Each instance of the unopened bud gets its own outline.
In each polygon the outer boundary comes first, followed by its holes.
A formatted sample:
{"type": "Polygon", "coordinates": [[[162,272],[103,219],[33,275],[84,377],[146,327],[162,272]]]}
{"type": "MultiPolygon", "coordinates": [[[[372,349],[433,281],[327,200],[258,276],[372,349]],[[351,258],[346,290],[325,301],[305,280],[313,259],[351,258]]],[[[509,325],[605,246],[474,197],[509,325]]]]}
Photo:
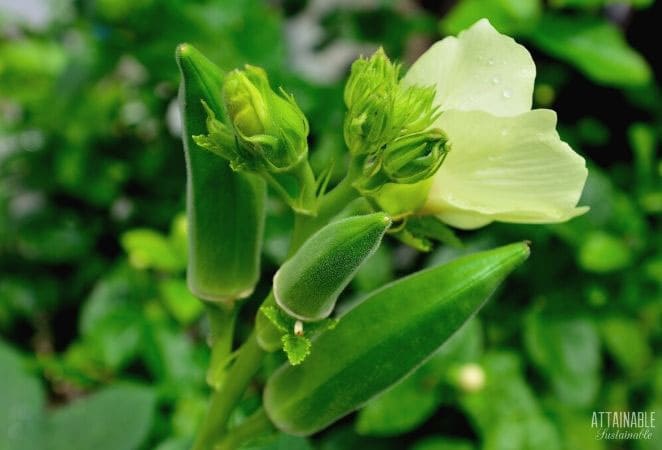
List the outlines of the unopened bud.
{"type": "Polygon", "coordinates": [[[258,67],[246,65],[245,70],[236,70],[227,75],[223,88],[223,101],[240,146],[255,158],[269,171],[287,171],[305,158],[307,154],[307,137],[309,130],[307,119],[292,97],[283,91],[276,93],[271,88],[265,71],[258,67]]]}
{"type": "Polygon", "coordinates": [[[397,136],[398,131],[391,123],[394,116],[393,111],[398,88],[398,82],[400,66],[392,63],[381,48],[371,58],[367,59],[361,58],[353,63],[350,76],[345,86],[344,99],[348,110],[345,121],[344,133],[346,142],[352,154],[362,154],[369,153],[380,147],[383,143],[397,136]]]}
{"type": "Polygon", "coordinates": [[[350,109],[359,103],[365,101],[365,98],[381,91],[387,91],[397,85],[399,77],[400,66],[392,63],[387,56],[381,47],[368,59],[364,58],[360,58],[352,64],[350,76],[346,84],[344,92],[344,99],[346,106],[350,109]]]}
{"type": "Polygon", "coordinates": [[[440,129],[433,129],[400,137],[385,146],[381,152],[368,156],[364,161],[362,174],[355,183],[355,187],[365,195],[371,196],[377,193],[381,187],[388,183],[405,184],[413,184],[429,178],[434,175],[443,162],[447,153],[447,137],[440,129]]]}
{"type": "Polygon", "coordinates": [[[235,70],[227,75],[222,90],[222,96],[227,122],[217,120],[208,108],[207,135],[195,136],[195,142],[200,146],[229,160],[232,168],[237,171],[245,171],[260,174],[285,200],[297,212],[314,215],[317,207],[315,194],[316,186],[314,175],[307,161],[308,146],[307,139],[309,128],[307,120],[292,96],[281,90],[277,93],[272,90],[265,71],[258,67],[246,65],[244,70],[235,70]]]}
{"type": "Polygon", "coordinates": [[[439,129],[420,132],[399,138],[387,146],[383,153],[383,169],[388,178],[393,182],[404,184],[409,184],[424,180],[435,174],[441,165],[447,153],[446,147],[447,139],[446,135],[439,129]]]}

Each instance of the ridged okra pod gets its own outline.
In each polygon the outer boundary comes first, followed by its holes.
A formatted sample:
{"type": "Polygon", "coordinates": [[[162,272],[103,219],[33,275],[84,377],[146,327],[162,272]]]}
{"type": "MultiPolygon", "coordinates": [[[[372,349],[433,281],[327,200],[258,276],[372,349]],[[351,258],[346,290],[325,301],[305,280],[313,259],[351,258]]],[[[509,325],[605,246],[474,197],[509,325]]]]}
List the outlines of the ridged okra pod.
{"type": "Polygon", "coordinates": [[[510,245],[460,258],[450,263],[421,271],[392,283],[372,293],[341,317],[336,327],[320,334],[313,342],[314,350],[302,364],[295,366],[284,364],[269,378],[264,395],[264,404],[267,414],[276,426],[287,433],[298,435],[309,435],[322,429],[357,408],[407,375],[427,359],[480,308],[506,276],[528,257],[529,249],[527,243],[516,243],[510,245]]]}
{"type": "Polygon", "coordinates": [[[291,316],[304,321],[316,321],[328,317],[332,311],[339,295],[344,290],[360,267],[378,248],[384,234],[392,222],[384,212],[365,215],[347,218],[330,224],[321,229],[307,240],[303,245],[275,274],[273,284],[273,292],[277,304],[291,316]]]}
{"type": "Polygon", "coordinates": [[[189,44],[182,44],[177,48],[176,57],[182,78],[179,97],[182,114],[183,136],[187,176],[187,208],[189,255],[187,279],[190,290],[197,296],[208,301],[229,302],[248,295],[252,292],[260,274],[260,255],[265,216],[265,203],[266,187],[263,180],[253,175],[234,172],[224,158],[217,156],[195,144],[192,136],[206,133],[207,114],[203,106],[203,100],[219,121],[225,119],[221,96],[224,75],[221,70],[189,44]]]}

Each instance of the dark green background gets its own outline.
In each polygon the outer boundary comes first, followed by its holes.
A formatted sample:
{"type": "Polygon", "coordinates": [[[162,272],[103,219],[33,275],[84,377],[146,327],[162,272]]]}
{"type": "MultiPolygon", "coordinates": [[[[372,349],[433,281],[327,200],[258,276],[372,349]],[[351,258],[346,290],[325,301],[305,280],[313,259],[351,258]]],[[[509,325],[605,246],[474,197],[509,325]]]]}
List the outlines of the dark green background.
{"type": "MultiPolygon", "coordinates": [[[[561,135],[588,160],[590,174],[582,202],[592,207],[588,214],[565,224],[550,226],[495,225],[461,234],[463,249],[446,247],[421,255],[389,239],[353,283],[345,298],[362,294],[397,276],[469,252],[523,239],[533,241],[532,257],[449,346],[404,383],[312,439],[277,436],[246,448],[256,449],[556,450],[659,449],[662,405],[661,314],[662,261],[659,216],[662,211],[661,164],[656,154],[662,130],[659,35],[660,7],[651,0],[613,2],[600,0],[523,0],[405,1],[331,2],[232,0],[56,0],[25,2],[50,9],[45,21],[31,21],[9,12],[11,0],[0,3],[0,450],[77,450],[186,449],[205,409],[206,325],[201,307],[185,287],[184,163],[176,117],[177,72],[173,51],[179,42],[190,42],[226,70],[248,62],[266,68],[274,84],[292,91],[311,124],[311,161],[318,170],[336,160],[336,176],[343,172],[342,85],[353,57],[383,45],[388,54],[408,64],[439,37],[459,32],[483,16],[529,48],[539,69],[533,105],[557,110],[561,135]],[[590,427],[592,411],[658,411],[657,439],[601,442],[590,427]],[[467,392],[460,375],[468,363],[478,363],[487,377],[483,390],[467,392]],[[311,42],[301,32],[302,23],[321,35],[311,42]],[[348,57],[330,58],[344,47],[348,57]]],[[[244,336],[272,275],[284,258],[292,217],[275,197],[269,205],[262,283],[242,312],[238,334],[244,336]]],[[[252,386],[234,421],[256,409],[260,385],[252,386]]],[[[274,354],[259,382],[284,358],[274,354]]]]}

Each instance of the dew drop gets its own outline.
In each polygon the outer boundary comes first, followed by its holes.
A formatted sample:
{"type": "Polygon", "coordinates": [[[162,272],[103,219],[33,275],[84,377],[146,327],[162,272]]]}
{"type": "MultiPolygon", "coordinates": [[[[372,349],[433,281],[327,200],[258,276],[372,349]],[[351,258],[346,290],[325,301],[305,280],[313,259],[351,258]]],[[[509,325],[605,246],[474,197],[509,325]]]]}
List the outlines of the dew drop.
{"type": "Polygon", "coordinates": [[[495,62],[493,58],[489,58],[487,62],[489,63],[487,64],[491,66],[494,65],[495,62]]]}
{"type": "Polygon", "coordinates": [[[508,99],[512,97],[512,91],[508,89],[504,89],[502,92],[502,96],[506,99],[508,99]]]}
{"type": "Polygon", "coordinates": [[[496,85],[500,83],[500,78],[496,76],[491,79],[492,83],[492,84],[496,85]]]}

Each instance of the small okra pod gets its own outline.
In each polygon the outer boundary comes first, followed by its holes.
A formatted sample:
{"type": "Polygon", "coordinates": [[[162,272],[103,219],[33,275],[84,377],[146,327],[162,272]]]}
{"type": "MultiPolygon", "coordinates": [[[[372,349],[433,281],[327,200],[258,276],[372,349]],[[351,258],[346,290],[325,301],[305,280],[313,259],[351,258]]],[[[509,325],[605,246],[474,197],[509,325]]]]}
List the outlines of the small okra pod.
{"type": "Polygon", "coordinates": [[[182,78],[180,89],[180,107],[182,115],[183,137],[187,175],[187,209],[189,254],[187,278],[190,291],[204,300],[227,303],[246,296],[252,292],[260,274],[260,257],[265,216],[266,185],[263,180],[253,175],[234,172],[226,160],[200,147],[194,141],[192,136],[207,133],[207,115],[203,101],[219,120],[226,120],[221,98],[224,75],[220,69],[189,44],[182,44],[177,48],[176,57],[182,78]]]}
{"type": "Polygon", "coordinates": [[[352,217],[329,224],[310,237],[292,257],[284,263],[275,275],[273,281],[273,291],[276,302],[282,309],[294,318],[304,321],[316,321],[324,319],[330,315],[340,294],[347,286],[363,263],[377,250],[386,231],[391,224],[391,220],[385,213],[375,213],[366,215],[352,217]]]}

